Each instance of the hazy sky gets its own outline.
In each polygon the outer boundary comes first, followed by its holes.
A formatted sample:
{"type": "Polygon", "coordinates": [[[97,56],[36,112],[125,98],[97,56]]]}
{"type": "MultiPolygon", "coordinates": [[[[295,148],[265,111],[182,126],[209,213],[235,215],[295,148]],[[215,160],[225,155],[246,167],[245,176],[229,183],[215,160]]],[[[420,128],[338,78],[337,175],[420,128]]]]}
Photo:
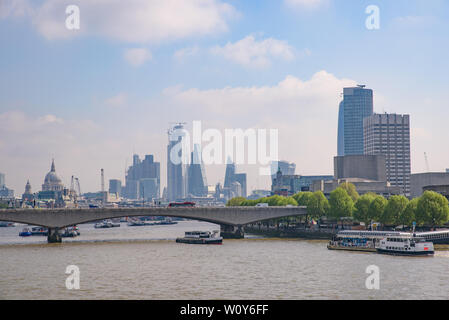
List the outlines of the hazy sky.
{"type": "MultiPolygon", "coordinates": [[[[204,129],[258,128],[279,130],[280,158],[297,163],[297,174],[333,174],[333,158],[337,150],[337,117],[342,87],[363,84],[374,90],[376,112],[408,113],[411,117],[412,172],[425,171],[424,151],[428,154],[431,171],[441,171],[449,167],[449,61],[449,2],[445,0],[276,0],[126,0],[0,0],[0,172],[6,173],[7,185],[19,194],[23,192],[26,180],[30,179],[34,192],[39,190],[54,157],[56,169],[68,186],[72,175],[79,177],[83,192],[100,190],[100,168],[104,168],[106,179],[117,178],[124,179],[126,165],[131,165],[132,154],[153,154],[161,164],[162,185],[166,180],[166,162],[167,130],[171,122],[187,122],[189,128],[194,120],[201,120],[204,129]],[[380,7],[380,30],[368,30],[365,25],[366,9],[370,4],[380,7]],[[73,4],[80,7],[80,30],[66,29],[66,6],[73,4]]],[[[239,170],[248,172],[248,193],[254,188],[269,188],[269,179],[258,175],[258,166],[241,166],[239,170]]],[[[208,184],[214,184],[224,179],[224,166],[206,166],[208,184]]]]}

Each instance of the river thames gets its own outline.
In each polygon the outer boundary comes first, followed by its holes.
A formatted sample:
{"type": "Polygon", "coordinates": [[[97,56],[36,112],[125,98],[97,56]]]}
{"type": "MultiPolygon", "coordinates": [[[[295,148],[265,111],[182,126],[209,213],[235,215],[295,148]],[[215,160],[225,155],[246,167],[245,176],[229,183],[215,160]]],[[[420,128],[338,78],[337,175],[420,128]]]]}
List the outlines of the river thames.
{"type": "Polygon", "coordinates": [[[104,229],[94,229],[92,224],[80,225],[81,236],[74,239],[64,239],[62,244],[46,244],[46,237],[19,238],[18,233],[24,227],[0,228],[0,299],[209,299],[421,299],[449,299],[449,251],[437,251],[434,257],[398,257],[367,253],[332,251],[327,250],[325,241],[265,239],[248,235],[244,240],[225,240],[221,246],[206,246],[175,243],[174,239],[183,235],[185,231],[219,229],[217,225],[193,221],[182,221],[175,225],[136,227],[129,227],[123,222],[120,228],[104,229]],[[77,265],[80,271],[80,290],[67,290],[65,283],[68,276],[65,272],[68,265],[77,265]],[[365,283],[367,277],[366,268],[371,265],[378,266],[380,271],[380,290],[367,290],[365,283]]]}

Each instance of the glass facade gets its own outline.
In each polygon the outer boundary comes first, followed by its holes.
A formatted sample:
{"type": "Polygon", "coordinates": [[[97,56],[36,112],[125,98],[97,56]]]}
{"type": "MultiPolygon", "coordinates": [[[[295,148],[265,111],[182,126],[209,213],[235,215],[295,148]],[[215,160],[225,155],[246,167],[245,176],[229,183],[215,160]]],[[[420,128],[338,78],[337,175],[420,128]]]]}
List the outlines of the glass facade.
{"type": "Polygon", "coordinates": [[[356,86],[358,87],[344,88],[344,99],[340,104],[338,130],[338,156],[351,155],[360,155],[364,153],[363,119],[372,115],[373,115],[373,91],[362,86],[356,86]]]}

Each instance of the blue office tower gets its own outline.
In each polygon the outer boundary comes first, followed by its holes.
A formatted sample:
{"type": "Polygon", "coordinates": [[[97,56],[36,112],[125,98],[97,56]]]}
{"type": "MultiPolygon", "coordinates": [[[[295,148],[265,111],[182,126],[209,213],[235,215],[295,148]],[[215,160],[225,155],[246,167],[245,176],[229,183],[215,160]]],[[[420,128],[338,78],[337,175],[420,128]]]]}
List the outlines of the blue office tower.
{"type": "Polygon", "coordinates": [[[365,86],[361,85],[356,87],[344,88],[344,99],[340,104],[338,130],[338,156],[353,155],[360,155],[364,154],[364,137],[363,122],[364,118],[373,115],[373,91],[370,89],[365,89],[365,86]]]}

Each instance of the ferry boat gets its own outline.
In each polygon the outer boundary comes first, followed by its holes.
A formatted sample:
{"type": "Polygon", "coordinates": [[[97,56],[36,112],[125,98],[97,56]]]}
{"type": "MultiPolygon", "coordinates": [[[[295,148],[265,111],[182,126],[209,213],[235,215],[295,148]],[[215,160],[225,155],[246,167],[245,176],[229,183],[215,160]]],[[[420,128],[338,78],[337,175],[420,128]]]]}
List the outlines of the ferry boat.
{"type": "Polygon", "coordinates": [[[416,234],[410,234],[406,235],[394,235],[388,236],[381,240],[376,249],[378,253],[385,254],[397,255],[418,256],[426,256],[434,254],[434,247],[432,242],[426,241],[426,239],[422,237],[416,237],[416,234]]]}
{"type": "Polygon", "coordinates": [[[219,231],[212,231],[214,232],[206,231],[191,231],[189,232],[185,232],[185,237],[183,238],[177,238],[176,241],[177,243],[198,244],[212,244],[221,245],[222,243],[223,238],[219,236],[219,231]]]}
{"type": "Polygon", "coordinates": [[[24,228],[19,234],[19,236],[24,237],[32,236],[31,230],[28,228],[24,228]]]}
{"type": "Polygon", "coordinates": [[[330,250],[362,251],[365,252],[376,252],[376,244],[389,235],[407,235],[407,233],[398,232],[390,231],[372,231],[364,230],[366,231],[352,230],[345,230],[337,233],[329,243],[326,247],[330,250]]]}

